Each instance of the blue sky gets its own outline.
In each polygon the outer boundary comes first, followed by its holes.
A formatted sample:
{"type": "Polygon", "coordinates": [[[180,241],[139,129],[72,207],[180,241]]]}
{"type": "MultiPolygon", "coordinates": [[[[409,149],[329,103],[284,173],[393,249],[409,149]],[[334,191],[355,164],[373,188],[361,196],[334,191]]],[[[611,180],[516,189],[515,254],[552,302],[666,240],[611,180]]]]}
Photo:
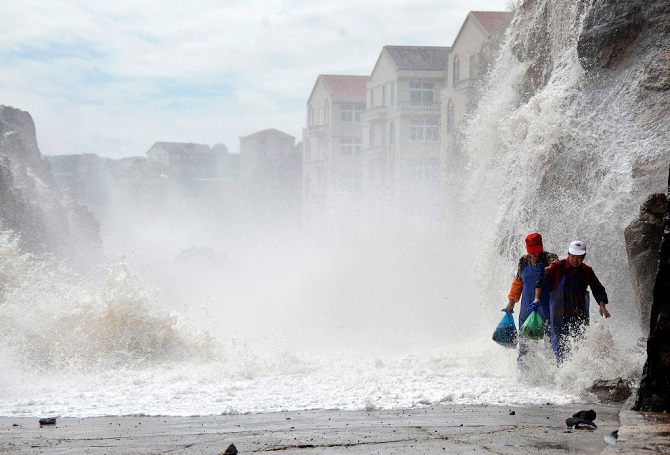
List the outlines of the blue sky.
{"type": "Polygon", "coordinates": [[[232,153],[239,150],[239,137],[272,127],[301,139],[307,99],[318,74],[369,74],[384,45],[415,45],[450,46],[469,10],[506,10],[510,0],[320,0],[206,0],[134,1],[24,0],[0,2],[3,31],[0,41],[0,103],[30,112],[36,124],[38,143],[43,155],[92,153],[111,158],[144,155],[155,141],[195,142],[211,145],[223,142],[232,153]]]}

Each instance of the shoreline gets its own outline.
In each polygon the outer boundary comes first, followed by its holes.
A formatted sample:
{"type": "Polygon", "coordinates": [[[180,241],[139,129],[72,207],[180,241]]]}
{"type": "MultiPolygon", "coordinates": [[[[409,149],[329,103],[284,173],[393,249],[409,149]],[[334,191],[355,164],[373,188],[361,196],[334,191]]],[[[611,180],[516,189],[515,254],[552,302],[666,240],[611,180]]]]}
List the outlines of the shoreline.
{"type": "Polygon", "coordinates": [[[39,417],[0,417],[0,453],[57,454],[71,453],[110,454],[178,453],[183,454],[222,454],[233,443],[239,453],[273,453],[279,451],[285,454],[335,453],[364,454],[494,453],[505,454],[534,453],[538,454],[567,453],[599,454],[608,447],[603,437],[620,427],[619,415],[623,405],[583,404],[569,405],[499,406],[440,405],[402,410],[348,411],[329,410],[293,411],[271,413],[182,417],[154,416],[120,416],[73,418],[57,418],[55,425],[39,426],[39,417]],[[596,429],[568,429],[563,421],[579,410],[596,410],[596,429]]]}

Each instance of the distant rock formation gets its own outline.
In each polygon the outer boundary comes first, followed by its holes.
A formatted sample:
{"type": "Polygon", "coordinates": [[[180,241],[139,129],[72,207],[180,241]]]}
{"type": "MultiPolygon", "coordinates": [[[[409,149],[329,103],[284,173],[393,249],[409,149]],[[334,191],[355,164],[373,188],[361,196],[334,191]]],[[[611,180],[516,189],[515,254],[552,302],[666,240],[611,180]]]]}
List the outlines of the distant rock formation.
{"type": "MultiPolygon", "coordinates": [[[[663,226],[663,237],[661,242],[659,266],[653,291],[653,301],[651,309],[650,326],[650,335],[647,342],[647,357],[633,410],[641,411],[670,412],[670,203],[666,209],[663,226]]],[[[670,197],[670,176],[669,174],[666,202],[670,197]]]]}
{"type": "Polygon", "coordinates": [[[659,257],[659,250],[663,232],[663,218],[667,209],[667,199],[665,194],[656,193],[649,196],[640,208],[640,215],[625,228],[624,233],[628,258],[628,263],[635,295],[635,299],[643,335],[648,335],[654,284],[658,267],[659,257]]]}
{"type": "Polygon", "coordinates": [[[5,156],[0,156],[0,230],[9,230],[20,234],[23,246],[35,253],[43,253],[48,251],[47,229],[38,206],[31,203],[24,191],[16,187],[14,176],[12,172],[10,159],[5,156]]]}
{"type": "Polygon", "coordinates": [[[49,162],[42,156],[38,147],[34,122],[29,113],[7,106],[0,106],[0,230],[10,230],[20,236],[20,245],[25,251],[38,254],[55,253],[62,258],[70,259],[73,264],[96,262],[100,249],[99,225],[88,210],[76,200],[63,194],[57,187],[49,162]]]}

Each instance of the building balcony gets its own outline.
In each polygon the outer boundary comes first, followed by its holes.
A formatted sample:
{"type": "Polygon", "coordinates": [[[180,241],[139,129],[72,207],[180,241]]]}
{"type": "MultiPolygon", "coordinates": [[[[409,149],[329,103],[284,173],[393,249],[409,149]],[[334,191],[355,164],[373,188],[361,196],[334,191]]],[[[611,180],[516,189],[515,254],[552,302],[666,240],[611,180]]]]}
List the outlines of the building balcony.
{"type": "Polygon", "coordinates": [[[454,82],[453,87],[457,91],[479,87],[481,84],[481,80],[474,78],[467,79],[462,79],[458,81],[454,82]]]}
{"type": "Polygon", "coordinates": [[[308,127],[307,127],[306,131],[308,135],[317,135],[317,136],[326,134],[328,127],[327,125],[313,125],[308,127]]]}
{"type": "Polygon", "coordinates": [[[402,116],[402,114],[409,114],[432,113],[439,112],[442,104],[438,101],[435,102],[402,102],[398,104],[398,110],[402,116]]]}
{"type": "Polygon", "coordinates": [[[361,122],[367,122],[385,120],[387,115],[387,106],[378,106],[366,110],[361,113],[361,122]]]}

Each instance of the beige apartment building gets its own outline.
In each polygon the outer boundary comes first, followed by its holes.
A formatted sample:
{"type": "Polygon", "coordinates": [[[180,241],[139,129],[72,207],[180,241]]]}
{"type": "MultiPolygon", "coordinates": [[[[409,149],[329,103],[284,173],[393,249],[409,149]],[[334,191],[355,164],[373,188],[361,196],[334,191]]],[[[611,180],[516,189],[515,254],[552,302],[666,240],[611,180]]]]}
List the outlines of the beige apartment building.
{"type": "Polygon", "coordinates": [[[240,138],[239,174],[241,203],[250,223],[270,225],[285,222],[292,223],[300,219],[302,168],[302,143],[296,144],[296,138],[272,127],[240,138]]]}
{"type": "Polygon", "coordinates": [[[363,175],[364,191],[370,203],[370,209],[383,211],[389,208],[401,208],[434,198],[439,190],[440,128],[441,105],[440,92],[445,87],[449,52],[450,47],[418,46],[384,46],[368,80],[366,109],[362,115],[363,129],[363,175]]]}
{"type": "Polygon", "coordinates": [[[465,164],[457,160],[461,126],[466,113],[475,106],[480,83],[497,51],[504,32],[512,17],[512,13],[473,11],[468,14],[452,46],[384,46],[369,77],[322,75],[318,77],[308,100],[306,126],[303,132],[304,149],[303,164],[303,206],[305,221],[318,223],[332,218],[343,210],[367,216],[384,216],[394,211],[409,209],[439,216],[444,198],[444,183],[451,169],[465,164]]]}
{"type": "Polygon", "coordinates": [[[349,75],[322,75],[318,76],[307,102],[307,111],[306,126],[303,131],[304,152],[303,157],[303,208],[304,218],[307,225],[317,225],[338,219],[343,212],[350,212],[354,207],[353,202],[359,200],[362,189],[362,147],[363,142],[361,116],[365,108],[366,84],[369,76],[349,75]]]}
{"type": "Polygon", "coordinates": [[[288,134],[272,128],[253,133],[249,135],[240,137],[240,180],[244,182],[263,179],[269,174],[275,173],[295,152],[296,138],[288,134]]]}
{"type": "Polygon", "coordinates": [[[462,128],[467,115],[476,107],[480,87],[489,67],[496,55],[506,29],[512,18],[512,12],[490,11],[470,11],[464,21],[450,49],[448,79],[445,89],[441,92],[442,106],[442,140],[443,158],[441,175],[446,176],[465,165],[464,158],[461,154],[462,128]]]}

